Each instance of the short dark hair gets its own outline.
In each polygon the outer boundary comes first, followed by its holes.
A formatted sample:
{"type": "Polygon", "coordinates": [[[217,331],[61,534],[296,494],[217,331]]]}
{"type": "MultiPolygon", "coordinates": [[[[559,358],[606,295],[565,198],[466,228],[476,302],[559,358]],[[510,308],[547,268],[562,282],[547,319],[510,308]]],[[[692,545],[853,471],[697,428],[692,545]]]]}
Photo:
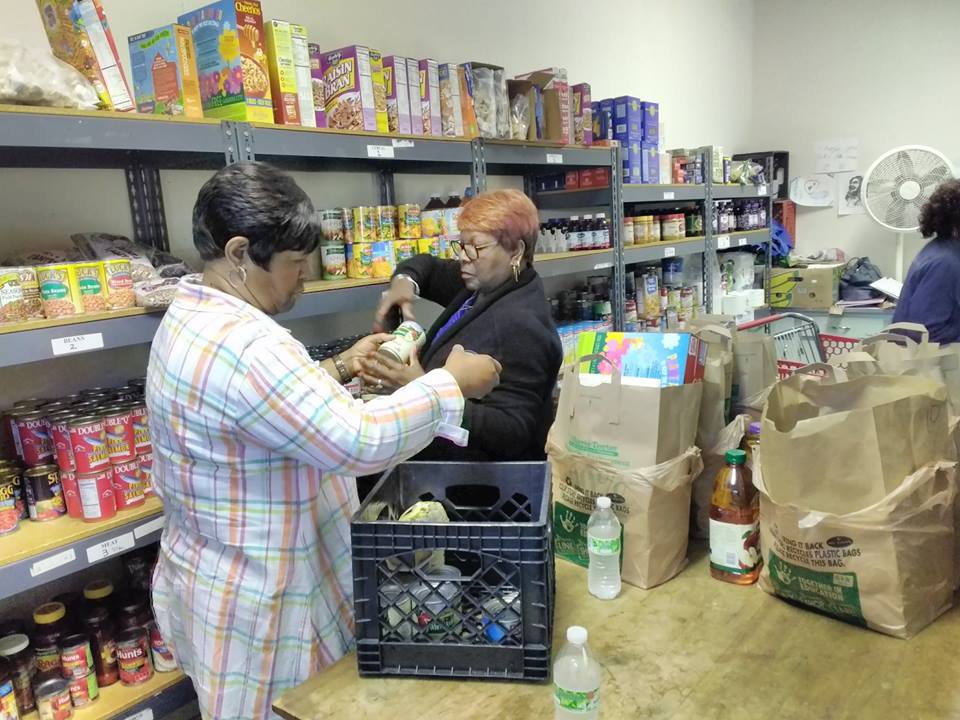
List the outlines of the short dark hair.
{"type": "Polygon", "coordinates": [[[193,212],[193,242],[203,260],[222,259],[227,241],[236,236],[248,237],[250,258],[259,266],[267,270],[274,254],[285,251],[312,252],[319,244],[320,234],[312,203],[306,194],[289,175],[268,164],[260,162],[241,162],[224,167],[206,182],[200,190],[193,212]]]}
{"type": "Polygon", "coordinates": [[[943,239],[960,239],[960,180],[950,179],[940,184],[923,207],[920,214],[920,231],[924,238],[937,237],[943,239]]]}

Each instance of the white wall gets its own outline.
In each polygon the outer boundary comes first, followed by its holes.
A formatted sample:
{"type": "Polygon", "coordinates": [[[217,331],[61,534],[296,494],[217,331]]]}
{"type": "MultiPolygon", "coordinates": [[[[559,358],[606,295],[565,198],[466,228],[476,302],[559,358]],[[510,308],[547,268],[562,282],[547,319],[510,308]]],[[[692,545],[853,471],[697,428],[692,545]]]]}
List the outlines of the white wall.
{"type": "MultiPolygon", "coordinates": [[[[860,170],[865,171],[884,151],[903,144],[921,144],[935,147],[960,164],[960,137],[957,120],[960,104],[956,76],[960,58],[957,30],[960,26],[960,4],[954,0],[843,0],[761,0],[756,3],[755,63],[751,149],[787,149],[790,153],[790,172],[794,176],[814,171],[814,142],[839,137],[858,137],[860,144],[860,170]]],[[[850,256],[869,255],[888,275],[894,273],[895,235],[877,225],[866,215],[838,217],[836,207],[821,209],[798,209],[799,251],[804,252],[839,246],[850,256]]],[[[923,243],[915,234],[907,240],[907,264],[923,243]]]]}

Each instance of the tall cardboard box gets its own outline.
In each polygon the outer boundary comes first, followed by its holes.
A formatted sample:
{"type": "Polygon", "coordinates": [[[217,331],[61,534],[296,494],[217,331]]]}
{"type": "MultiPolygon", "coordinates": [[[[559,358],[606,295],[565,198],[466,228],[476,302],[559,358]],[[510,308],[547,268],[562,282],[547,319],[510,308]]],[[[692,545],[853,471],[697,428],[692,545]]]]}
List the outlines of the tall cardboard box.
{"type": "Polygon", "coordinates": [[[387,94],[387,107],[389,133],[409,135],[412,131],[412,121],[410,101],[410,90],[408,76],[407,58],[392,55],[383,57],[383,71],[387,94]]]}
{"type": "MultiPolygon", "coordinates": [[[[360,45],[353,45],[322,53],[321,58],[327,127],[338,130],[364,130],[377,133],[380,122],[376,105],[370,48],[360,45]]],[[[386,113],[384,105],[383,122],[386,127],[386,113]]]]}
{"type": "Polygon", "coordinates": [[[172,24],[130,36],[128,40],[132,77],[138,112],[149,114],[162,114],[196,118],[203,118],[197,67],[192,35],[188,27],[172,24]]]}
{"type": "Polygon", "coordinates": [[[327,128],[325,104],[325,91],[322,67],[322,52],[320,46],[314,43],[309,43],[308,47],[310,62],[310,78],[313,102],[315,110],[315,119],[316,127],[321,128],[327,128]]]}
{"type": "Polygon", "coordinates": [[[839,299],[839,280],[846,263],[834,263],[798,268],[774,268],[771,274],[771,306],[775,308],[787,308],[811,310],[829,310],[839,299]]]}
{"type": "Polygon", "coordinates": [[[384,77],[382,53],[374,49],[370,49],[370,60],[371,76],[373,84],[374,100],[376,115],[377,132],[385,134],[389,133],[389,124],[387,104],[387,90],[384,77]]]}
{"type": "Polygon", "coordinates": [[[443,134],[441,118],[440,86],[439,81],[439,65],[436,60],[428,59],[420,59],[418,63],[419,84],[420,92],[420,103],[424,135],[439,137],[443,134]]]}
{"type": "Polygon", "coordinates": [[[572,87],[572,102],[574,143],[589,146],[593,144],[593,132],[591,88],[589,84],[581,83],[572,87]]]}
{"type": "Polygon", "coordinates": [[[542,134],[543,139],[547,139],[559,142],[566,145],[573,143],[573,134],[574,122],[567,72],[565,68],[553,67],[516,76],[520,80],[531,80],[541,88],[543,97],[543,110],[546,128],[542,134]]]}
{"type": "Polygon", "coordinates": [[[296,69],[293,53],[293,41],[290,22],[278,20],[271,20],[265,23],[265,35],[275,123],[285,125],[301,125],[300,119],[296,69]]]}
{"type": "Polygon", "coordinates": [[[443,135],[450,137],[464,137],[464,125],[460,92],[460,86],[458,72],[458,66],[454,63],[443,63],[438,66],[441,110],[441,124],[443,135]]]}
{"type": "Polygon", "coordinates": [[[301,125],[308,127],[317,127],[316,113],[311,72],[311,61],[307,31],[303,25],[290,23],[292,48],[296,81],[298,105],[301,125]]]}
{"type": "Polygon", "coordinates": [[[407,58],[407,77],[410,95],[409,99],[411,118],[411,134],[416,135],[430,134],[424,132],[426,122],[429,117],[429,109],[426,116],[424,116],[421,98],[422,89],[421,88],[422,78],[420,73],[419,60],[412,58],[407,58]]]}

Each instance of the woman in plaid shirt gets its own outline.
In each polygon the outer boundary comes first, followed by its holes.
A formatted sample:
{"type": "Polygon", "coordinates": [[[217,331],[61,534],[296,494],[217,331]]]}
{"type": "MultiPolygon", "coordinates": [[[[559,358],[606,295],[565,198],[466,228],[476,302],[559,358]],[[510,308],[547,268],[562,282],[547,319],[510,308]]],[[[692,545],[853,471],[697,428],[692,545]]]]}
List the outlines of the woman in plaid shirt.
{"type": "Polygon", "coordinates": [[[337,660],[350,649],[353,637],[349,519],[358,505],[353,475],[377,473],[421,450],[439,434],[465,443],[460,427],[465,398],[482,397],[498,383],[499,366],[492,358],[455,351],[445,365],[391,395],[362,406],[340,385],[358,372],[360,359],[375,351],[390,335],[368,336],[342,355],[319,365],[311,360],[302,344],[270,317],[290,309],[301,292],[309,256],[317,247],[319,235],[310,200],[290,177],[263,163],[242,163],[223,168],[201,188],[193,215],[194,242],[205,263],[201,277],[184,278],[153,342],[148,371],[147,400],[155,455],[154,482],[166,510],[160,557],[154,576],[153,599],[158,624],[196,688],[203,718],[269,718],[272,697],[337,660]]]}

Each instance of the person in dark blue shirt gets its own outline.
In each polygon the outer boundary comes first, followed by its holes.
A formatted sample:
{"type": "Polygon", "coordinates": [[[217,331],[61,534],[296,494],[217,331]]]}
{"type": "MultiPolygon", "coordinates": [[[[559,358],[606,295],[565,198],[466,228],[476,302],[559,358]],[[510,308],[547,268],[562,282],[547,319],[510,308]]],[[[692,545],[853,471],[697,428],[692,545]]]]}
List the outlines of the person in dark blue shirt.
{"type": "Polygon", "coordinates": [[[920,323],[928,329],[931,341],[946,343],[960,342],[960,180],[948,180],[938,187],[921,210],[920,219],[920,230],[924,238],[932,238],[919,253],[910,267],[894,316],[894,322],[920,323]]]}

